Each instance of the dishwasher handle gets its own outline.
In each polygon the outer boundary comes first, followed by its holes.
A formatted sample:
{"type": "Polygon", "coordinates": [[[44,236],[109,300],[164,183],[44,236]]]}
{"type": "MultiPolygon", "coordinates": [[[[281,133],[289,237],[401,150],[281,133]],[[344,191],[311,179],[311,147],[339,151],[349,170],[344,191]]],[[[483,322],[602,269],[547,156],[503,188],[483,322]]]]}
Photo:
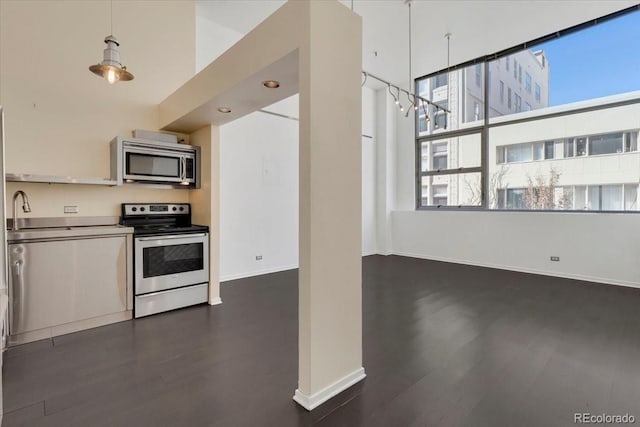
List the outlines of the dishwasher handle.
{"type": "Polygon", "coordinates": [[[26,298],[24,274],[24,261],[22,258],[14,259],[11,260],[12,281],[13,305],[10,328],[16,330],[20,327],[23,327],[25,316],[25,304],[26,298]],[[15,306],[16,302],[18,306],[15,306]]]}

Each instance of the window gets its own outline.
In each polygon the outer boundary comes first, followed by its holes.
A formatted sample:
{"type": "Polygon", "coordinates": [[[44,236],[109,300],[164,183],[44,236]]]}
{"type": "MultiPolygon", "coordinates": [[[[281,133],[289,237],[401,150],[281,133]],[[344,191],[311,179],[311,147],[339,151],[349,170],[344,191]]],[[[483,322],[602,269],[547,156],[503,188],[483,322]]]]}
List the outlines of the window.
{"type": "Polygon", "coordinates": [[[522,67],[523,66],[519,65],[518,70],[518,80],[521,84],[522,82],[522,67]]]}
{"type": "MultiPolygon", "coordinates": [[[[533,148],[534,149],[533,160],[548,160],[554,158],[554,141],[546,141],[544,142],[538,142],[534,143],[533,148]]],[[[529,144],[520,144],[526,146],[529,144]]]]}
{"type": "Polygon", "coordinates": [[[534,152],[533,159],[536,160],[542,160],[544,159],[545,149],[545,144],[542,142],[538,142],[534,144],[533,149],[534,147],[534,152]]]}
{"type": "Polygon", "coordinates": [[[573,139],[569,139],[564,142],[564,157],[568,158],[573,157],[574,157],[574,143],[573,139]]]}
{"type": "Polygon", "coordinates": [[[433,205],[442,205],[446,206],[448,201],[447,188],[449,187],[446,185],[432,185],[432,201],[433,205]]]}
{"type": "Polygon", "coordinates": [[[524,197],[525,195],[525,189],[506,189],[506,204],[505,209],[525,209],[524,197]]]}
{"type": "Polygon", "coordinates": [[[545,147],[545,154],[544,159],[546,160],[555,158],[554,157],[554,151],[555,142],[553,141],[545,141],[544,145],[545,147]]]}
{"type": "Polygon", "coordinates": [[[439,144],[432,144],[432,153],[433,163],[432,170],[443,170],[447,169],[447,160],[448,158],[447,153],[447,149],[448,143],[441,143],[439,144]]]}
{"type": "MultiPolygon", "coordinates": [[[[425,108],[430,122],[430,126],[419,125],[418,129],[421,136],[431,133],[441,133],[445,131],[453,131],[465,127],[466,123],[475,122],[473,106],[473,100],[480,104],[481,120],[484,100],[485,85],[482,84],[482,70],[485,64],[475,64],[467,67],[451,71],[443,71],[417,80],[418,95],[440,108],[431,105],[425,108]],[[445,111],[449,109],[449,103],[447,97],[450,91],[451,95],[462,96],[461,103],[454,103],[457,109],[455,113],[455,120],[450,120],[449,113],[445,111]],[[474,83],[478,69],[480,73],[480,90],[474,83]],[[453,90],[448,90],[449,81],[450,82],[453,90]],[[425,85],[421,82],[430,82],[425,85]],[[464,88],[463,93],[458,91],[464,88]]],[[[426,122],[424,111],[420,111],[419,115],[426,122]]]]}
{"type": "Polygon", "coordinates": [[[448,84],[448,74],[446,73],[442,73],[437,75],[432,79],[434,89],[445,86],[448,84]]]}
{"type": "Polygon", "coordinates": [[[575,138],[576,150],[576,155],[579,156],[586,156],[587,153],[586,148],[587,150],[586,138],[582,137],[583,138],[575,138]]]}
{"type": "Polygon", "coordinates": [[[445,114],[430,107],[427,125],[425,115],[419,113],[417,143],[422,156],[416,187],[416,206],[444,207],[472,206],[487,209],[548,209],[568,211],[640,211],[638,200],[640,189],[640,151],[638,145],[640,134],[640,76],[617,47],[621,31],[630,39],[640,39],[640,10],[629,8],[627,13],[595,20],[567,31],[562,30],[535,38],[544,42],[527,43],[504,50],[508,55],[493,54],[471,60],[473,65],[448,67],[448,71],[426,76],[416,81],[422,96],[450,111],[445,114]],[[456,102],[448,102],[448,90],[434,90],[446,85],[450,78],[456,102]],[[603,76],[616,76],[609,84],[602,84],[603,76]],[[601,67],[593,68],[593,57],[597,57],[601,67]],[[511,120],[510,114],[528,112],[511,120]],[[489,76],[483,74],[483,70],[492,70],[489,76]],[[516,84],[510,80],[512,71],[516,84]]]}
{"type": "MultiPolygon", "coordinates": [[[[448,127],[447,118],[447,114],[445,110],[439,109],[435,109],[432,115],[432,119],[434,130],[444,130],[448,127]]],[[[439,106],[446,109],[448,104],[445,100],[444,102],[435,103],[439,106]]]]}
{"type": "Polygon", "coordinates": [[[506,160],[508,163],[517,162],[522,162],[529,161],[533,160],[532,147],[531,142],[526,144],[521,144],[513,145],[505,147],[506,151],[506,160]]]}
{"type": "Polygon", "coordinates": [[[638,133],[637,131],[633,131],[631,132],[626,132],[625,135],[625,152],[633,152],[638,151],[638,147],[637,143],[638,137],[638,133]]]}
{"type": "Polygon", "coordinates": [[[426,119],[426,117],[421,108],[419,111],[418,120],[418,133],[421,134],[428,132],[429,128],[429,123],[426,119]]]}
{"type": "Polygon", "coordinates": [[[623,133],[612,133],[608,134],[589,136],[589,155],[620,153],[623,151],[623,133]]]}
{"type": "Polygon", "coordinates": [[[624,201],[625,205],[624,210],[638,210],[638,184],[624,184],[624,201]]]}

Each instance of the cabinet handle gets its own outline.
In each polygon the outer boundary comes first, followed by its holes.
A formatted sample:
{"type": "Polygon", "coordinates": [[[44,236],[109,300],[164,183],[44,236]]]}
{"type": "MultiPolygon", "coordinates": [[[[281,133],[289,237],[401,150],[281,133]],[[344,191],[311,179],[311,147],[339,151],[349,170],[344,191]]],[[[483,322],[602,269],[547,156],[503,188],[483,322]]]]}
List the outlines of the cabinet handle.
{"type": "Polygon", "coordinates": [[[13,271],[13,293],[14,291],[13,300],[19,302],[17,320],[16,317],[15,308],[12,312],[12,321],[14,326],[19,325],[23,327],[24,326],[25,306],[26,294],[25,296],[24,276],[23,272],[24,264],[23,260],[17,260],[12,263],[13,271]],[[16,291],[18,291],[16,296],[16,291]]]}

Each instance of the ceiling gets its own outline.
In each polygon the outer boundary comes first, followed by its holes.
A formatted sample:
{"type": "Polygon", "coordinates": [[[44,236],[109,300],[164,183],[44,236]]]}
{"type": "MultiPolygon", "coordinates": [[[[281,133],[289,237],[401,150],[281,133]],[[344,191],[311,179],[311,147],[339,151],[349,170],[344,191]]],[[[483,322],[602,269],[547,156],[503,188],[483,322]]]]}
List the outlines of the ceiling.
{"type": "MultiPolygon", "coordinates": [[[[454,64],[498,51],[638,3],[634,1],[616,0],[601,2],[585,0],[539,0],[535,1],[471,0],[412,0],[412,78],[418,77],[447,67],[447,48],[446,33],[451,33],[450,62],[454,64]]],[[[406,86],[409,79],[409,34],[408,30],[409,8],[404,0],[353,0],[354,11],[363,17],[363,69],[392,82],[406,86]]],[[[286,2],[279,0],[198,0],[198,14],[218,24],[245,34],[286,2]]],[[[351,0],[340,0],[346,7],[351,7],[351,0]]]]}

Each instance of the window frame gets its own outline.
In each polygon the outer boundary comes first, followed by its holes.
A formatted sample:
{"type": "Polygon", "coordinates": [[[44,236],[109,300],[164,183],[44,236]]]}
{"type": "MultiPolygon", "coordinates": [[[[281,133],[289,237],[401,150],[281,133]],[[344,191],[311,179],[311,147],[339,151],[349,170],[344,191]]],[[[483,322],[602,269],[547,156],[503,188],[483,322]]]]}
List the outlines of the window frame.
{"type": "MultiPolygon", "coordinates": [[[[507,70],[509,67],[510,55],[518,53],[536,45],[577,32],[630,13],[640,12],[640,3],[598,18],[564,29],[489,55],[484,56],[414,79],[414,89],[417,94],[419,82],[446,72],[448,81],[450,77],[448,73],[479,64],[483,65],[484,71],[482,89],[484,101],[483,105],[482,124],[478,126],[441,132],[429,135],[419,136],[417,119],[415,126],[415,210],[458,210],[502,212],[508,211],[521,212],[546,212],[561,213],[570,212],[635,214],[640,212],[640,210],[620,210],[606,211],[602,210],[560,209],[491,209],[489,205],[488,170],[486,166],[489,155],[488,136],[490,129],[499,127],[600,110],[640,103],[640,97],[632,98],[593,106],[581,107],[543,114],[533,117],[518,118],[490,123],[489,110],[489,62],[504,58],[507,62],[507,70]],[[481,147],[480,166],[431,171],[422,171],[421,159],[421,146],[423,142],[438,139],[446,139],[479,133],[481,147]],[[465,174],[465,173],[480,173],[481,201],[479,206],[462,205],[432,206],[422,205],[422,180],[424,176],[465,174]]],[[[514,58],[514,77],[522,83],[521,67],[514,58]],[[520,70],[518,79],[516,71],[520,70]]],[[[563,147],[563,156],[566,152],[566,140],[574,140],[574,157],[578,157],[576,137],[560,138],[565,140],[563,147]]],[[[533,81],[535,89],[535,100],[541,102],[541,87],[533,81]]],[[[627,153],[626,146],[626,136],[627,130],[623,130],[623,153],[627,153]]],[[[623,201],[623,209],[625,205],[625,186],[629,183],[622,183],[623,201]]],[[[635,142],[636,148],[634,152],[638,151],[638,136],[635,142]]],[[[587,151],[589,146],[588,139],[584,138],[587,151]]],[[[574,194],[578,185],[572,185],[574,194]]],[[[637,191],[637,198],[640,198],[640,187],[637,191]]],[[[506,163],[506,149],[503,155],[506,163]]],[[[572,201],[575,205],[575,193],[572,201]]],[[[585,189],[588,198],[588,189],[585,189]]],[[[504,195],[506,204],[506,191],[504,195]]]]}

